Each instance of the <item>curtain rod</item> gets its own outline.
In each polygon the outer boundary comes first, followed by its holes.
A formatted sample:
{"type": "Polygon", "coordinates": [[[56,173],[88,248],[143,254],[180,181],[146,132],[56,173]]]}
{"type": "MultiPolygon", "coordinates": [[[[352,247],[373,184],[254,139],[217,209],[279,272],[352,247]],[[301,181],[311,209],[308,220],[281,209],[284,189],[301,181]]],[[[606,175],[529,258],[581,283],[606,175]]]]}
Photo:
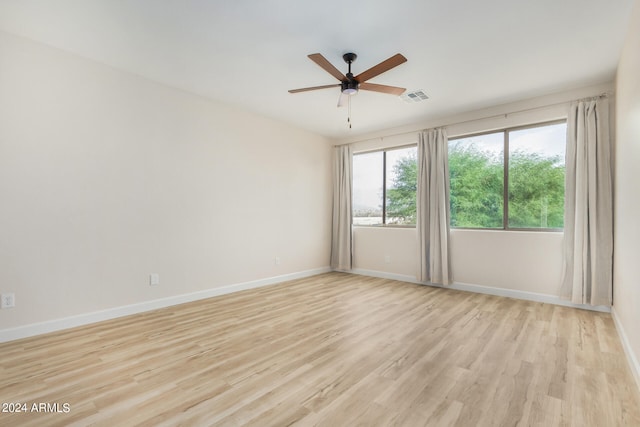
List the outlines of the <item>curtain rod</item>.
{"type": "MultiPolygon", "coordinates": [[[[602,92],[601,94],[589,97],[582,98],[560,102],[545,105],[536,107],[532,107],[515,111],[476,118],[448,124],[440,126],[436,126],[435,128],[447,128],[445,127],[469,123],[477,121],[485,120],[502,117],[506,118],[510,115],[518,114],[566,104],[569,104],[573,102],[577,102],[595,100],[608,97],[613,94],[610,92],[602,92]]],[[[411,131],[379,137],[382,141],[385,138],[397,136],[421,131],[420,129],[415,131],[411,131]]],[[[367,140],[361,140],[348,143],[338,144],[334,145],[334,147],[362,142],[367,140]]]]}
{"type": "Polygon", "coordinates": [[[607,97],[610,95],[608,92],[604,92],[598,95],[574,100],[565,101],[549,104],[542,106],[536,107],[532,107],[525,109],[518,110],[511,112],[501,114],[497,114],[489,116],[467,120],[446,125],[437,127],[444,127],[456,125],[464,124],[476,121],[485,120],[493,118],[503,117],[507,118],[508,116],[525,112],[533,111],[556,106],[567,104],[574,102],[589,101],[607,97]]]}

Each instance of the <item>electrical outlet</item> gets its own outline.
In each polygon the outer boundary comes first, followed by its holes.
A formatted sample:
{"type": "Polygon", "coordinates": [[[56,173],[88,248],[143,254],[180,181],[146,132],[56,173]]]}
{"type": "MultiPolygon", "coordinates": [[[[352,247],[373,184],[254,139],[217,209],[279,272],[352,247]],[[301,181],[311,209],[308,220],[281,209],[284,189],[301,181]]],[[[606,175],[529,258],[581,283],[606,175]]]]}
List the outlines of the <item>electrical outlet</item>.
{"type": "Polygon", "coordinates": [[[281,261],[280,257],[276,256],[274,259],[274,264],[276,265],[280,265],[281,261]]]}
{"type": "Polygon", "coordinates": [[[385,263],[389,264],[390,262],[391,264],[391,256],[389,255],[385,255],[384,259],[385,263]]]}
{"type": "Polygon", "coordinates": [[[150,286],[155,286],[159,285],[160,282],[159,275],[158,273],[151,273],[149,277],[149,282],[150,286]]]}
{"type": "Polygon", "coordinates": [[[13,293],[4,293],[2,294],[1,295],[1,307],[2,309],[15,307],[15,294],[13,293]]]}

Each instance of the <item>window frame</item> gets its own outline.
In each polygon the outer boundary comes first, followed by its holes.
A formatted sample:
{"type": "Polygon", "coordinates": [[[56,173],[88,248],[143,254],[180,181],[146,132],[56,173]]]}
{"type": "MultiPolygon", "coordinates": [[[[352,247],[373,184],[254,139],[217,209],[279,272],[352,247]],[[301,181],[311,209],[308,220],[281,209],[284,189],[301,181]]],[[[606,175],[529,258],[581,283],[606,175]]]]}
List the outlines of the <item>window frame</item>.
{"type": "MultiPolygon", "coordinates": [[[[507,127],[486,131],[471,133],[449,138],[448,143],[456,140],[478,136],[503,133],[503,212],[502,227],[498,228],[468,227],[450,226],[451,229],[458,230],[503,231],[532,232],[544,232],[563,233],[565,228],[532,228],[510,227],[508,222],[509,216],[509,199],[508,195],[509,191],[509,133],[516,131],[568,123],[568,118],[559,119],[518,126],[507,127]]],[[[565,153],[566,151],[566,138],[565,140],[565,153]]],[[[566,155],[565,157],[565,166],[566,164],[566,155]]]]}
{"type": "MultiPolygon", "coordinates": [[[[387,184],[387,152],[414,147],[417,149],[417,142],[414,143],[406,144],[390,147],[359,151],[359,152],[352,154],[354,156],[373,153],[382,152],[382,224],[354,224],[352,214],[352,227],[368,227],[383,228],[387,227],[392,228],[416,228],[416,224],[387,224],[386,220],[387,202],[386,204],[387,184]]],[[[416,192],[416,199],[417,197],[417,190],[416,192]]],[[[353,181],[352,183],[352,189],[353,187],[353,181]]]]}

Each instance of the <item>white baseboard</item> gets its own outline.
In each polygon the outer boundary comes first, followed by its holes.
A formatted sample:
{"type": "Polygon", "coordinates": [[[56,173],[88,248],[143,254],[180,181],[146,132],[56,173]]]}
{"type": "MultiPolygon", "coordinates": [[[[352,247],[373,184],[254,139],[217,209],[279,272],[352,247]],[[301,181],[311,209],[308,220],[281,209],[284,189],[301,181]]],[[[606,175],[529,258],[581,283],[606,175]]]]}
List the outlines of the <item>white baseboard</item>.
{"type": "Polygon", "coordinates": [[[617,315],[616,311],[614,306],[611,312],[613,320],[623,346],[624,351],[628,360],[632,373],[635,379],[637,385],[640,390],[640,364],[638,358],[634,352],[631,346],[624,328],[617,315]]]}
{"type": "Polygon", "coordinates": [[[332,270],[328,267],[293,273],[247,282],[240,283],[159,299],[79,315],[7,329],[0,330],[0,343],[85,325],[111,319],[194,301],[231,293],[280,283],[286,281],[298,279],[329,272],[332,270]]]}
{"type": "Polygon", "coordinates": [[[353,269],[351,272],[355,274],[389,279],[418,284],[457,290],[512,298],[544,303],[601,312],[611,312],[610,307],[602,306],[592,306],[572,303],[557,296],[553,295],[522,291],[471,284],[456,282],[448,286],[444,286],[436,284],[420,282],[414,277],[405,275],[362,269],[353,269]]]}

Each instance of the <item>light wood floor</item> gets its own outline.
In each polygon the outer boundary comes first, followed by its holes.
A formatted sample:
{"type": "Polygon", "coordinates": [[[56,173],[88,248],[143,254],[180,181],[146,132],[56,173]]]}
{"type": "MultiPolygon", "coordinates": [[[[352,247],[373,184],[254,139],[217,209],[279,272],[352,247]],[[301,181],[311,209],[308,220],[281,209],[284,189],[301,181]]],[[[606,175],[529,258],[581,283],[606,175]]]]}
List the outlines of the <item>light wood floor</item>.
{"type": "Polygon", "coordinates": [[[610,315],[532,302],[419,286],[388,280],[333,273],[206,300],[0,345],[0,402],[52,403],[69,404],[69,413],[0,413],[1,426],[86,425],[122,426],[226,425],[421,426],[640,426],[640,400],[610,315]]]}

